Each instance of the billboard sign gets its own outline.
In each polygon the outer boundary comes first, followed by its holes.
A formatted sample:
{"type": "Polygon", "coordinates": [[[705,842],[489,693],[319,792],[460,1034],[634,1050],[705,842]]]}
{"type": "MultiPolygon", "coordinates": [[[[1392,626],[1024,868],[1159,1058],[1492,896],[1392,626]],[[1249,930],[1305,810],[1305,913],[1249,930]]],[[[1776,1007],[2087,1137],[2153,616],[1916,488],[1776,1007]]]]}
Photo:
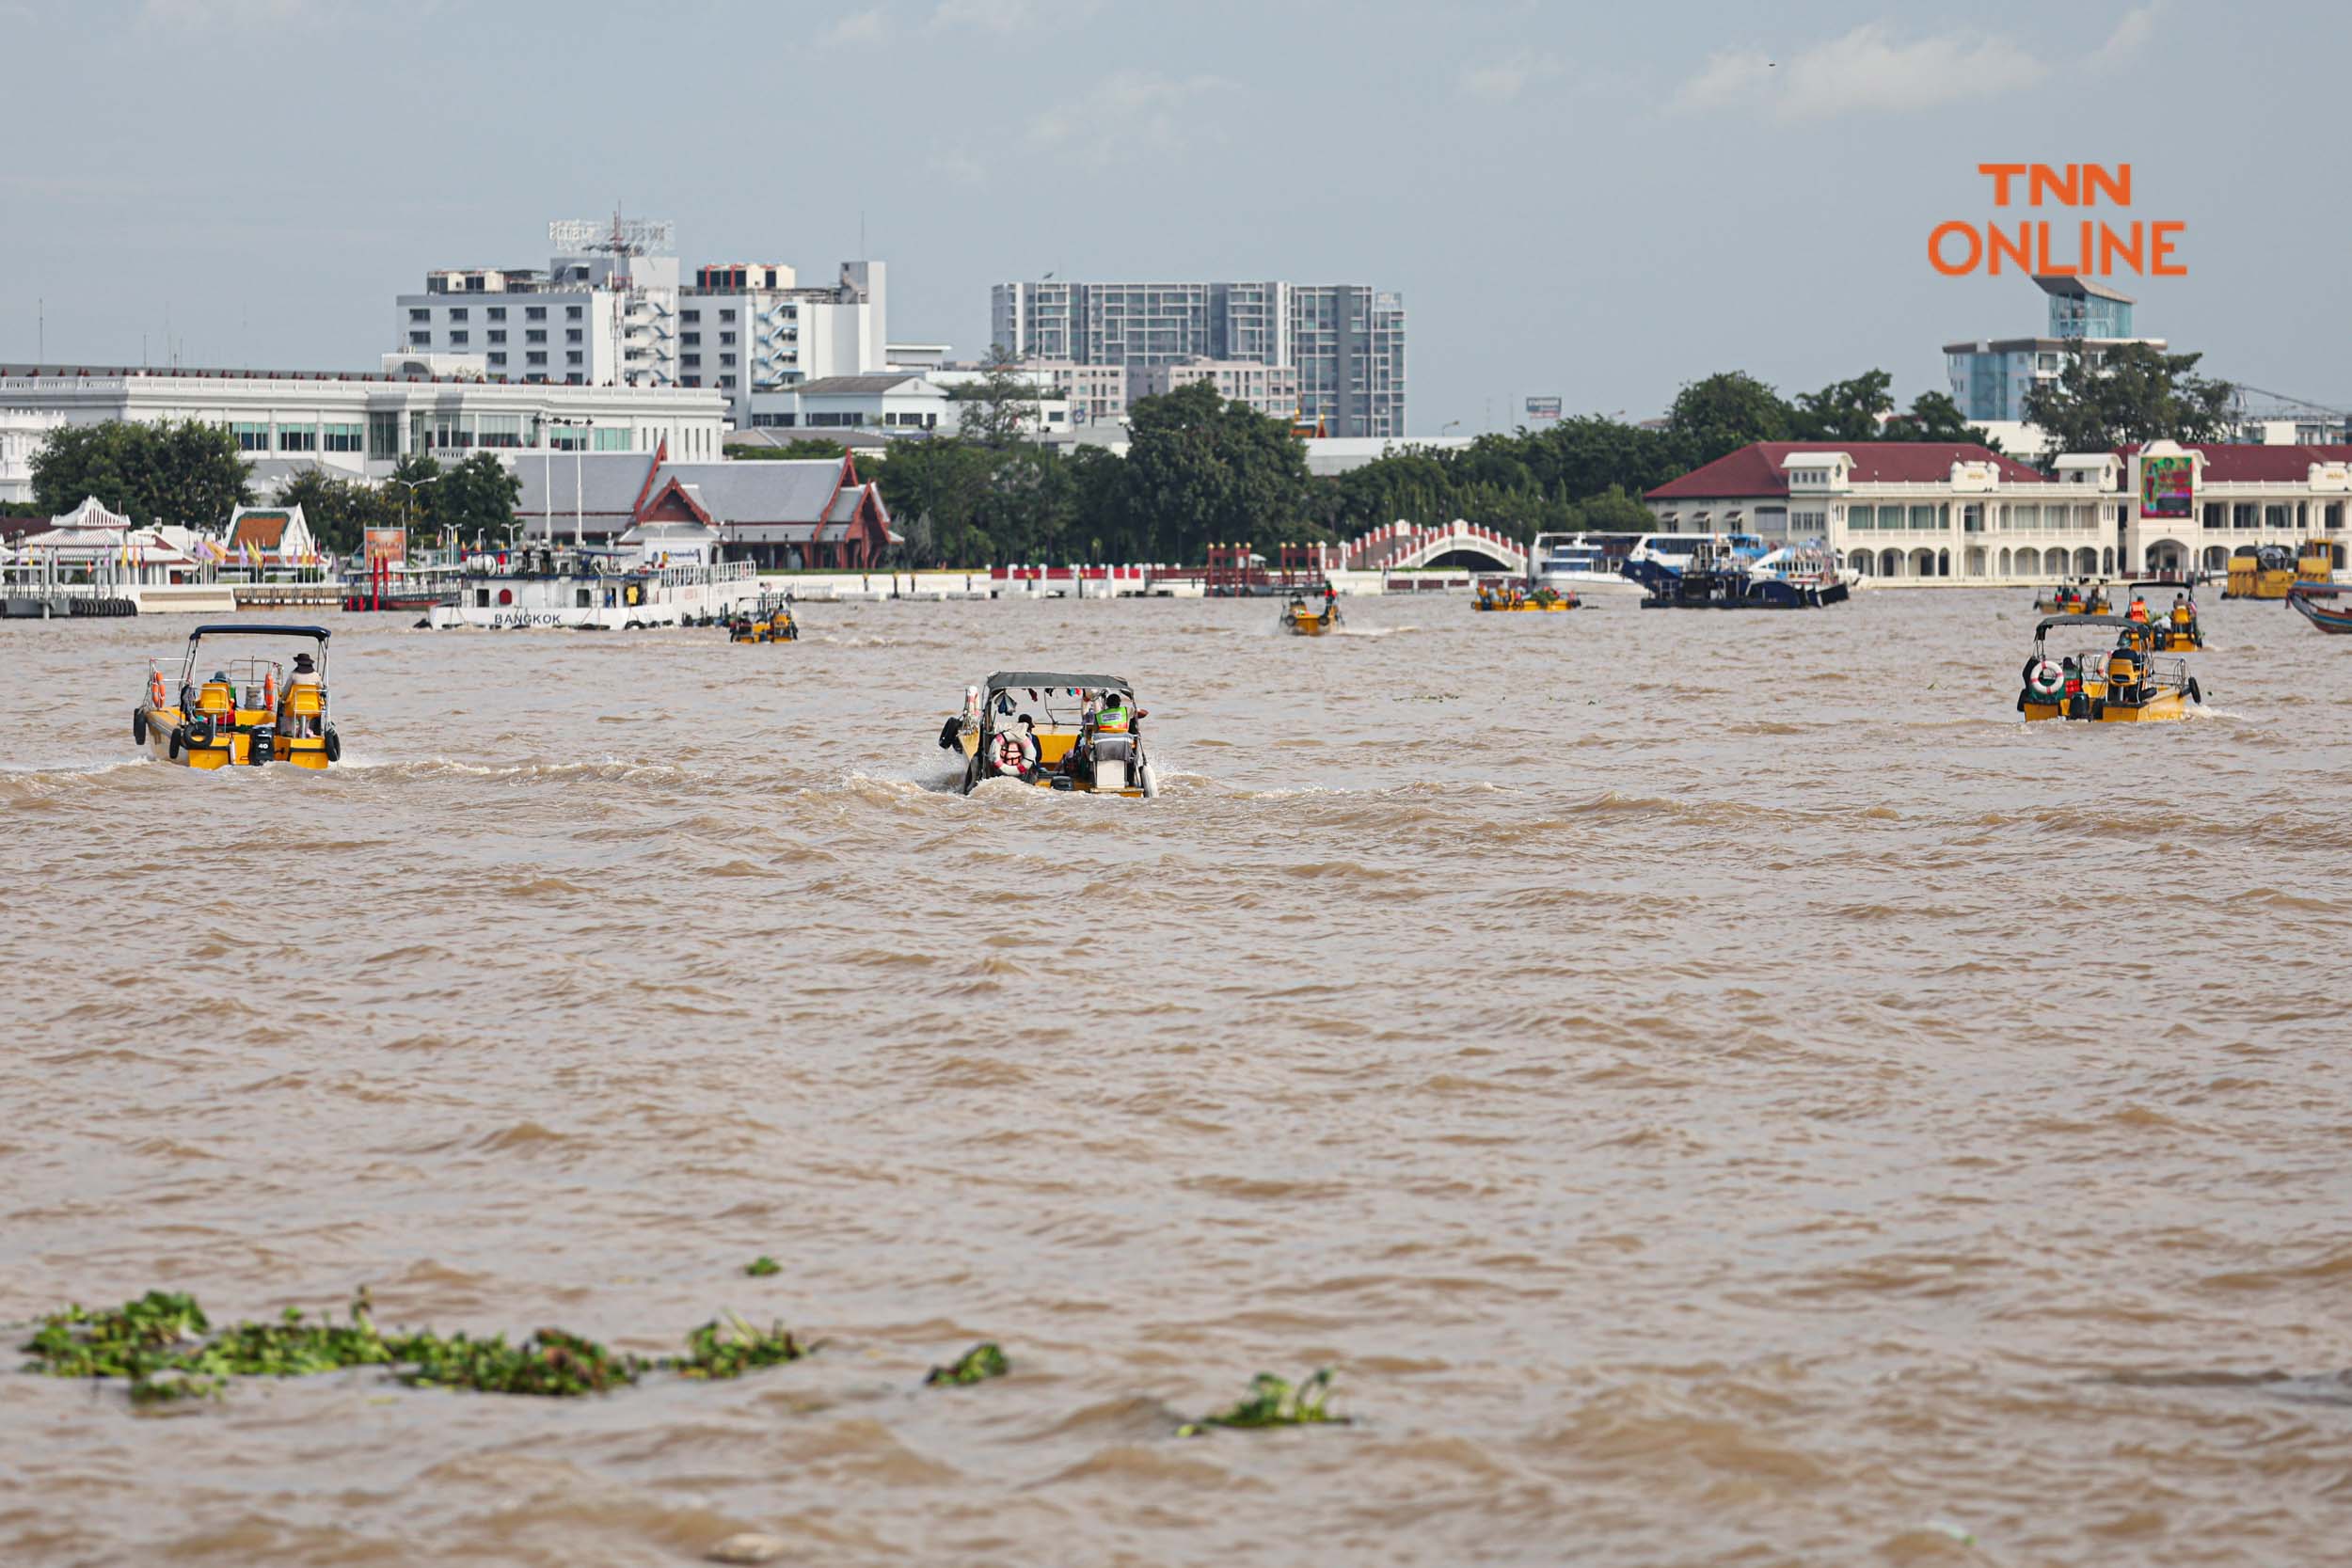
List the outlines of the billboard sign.
{"type": "Polygon", "coordinates": [[[1530,397],[1525,400],[1526,417],[1530,422],[1541,422],[1557,421],[1562,416],[1563,403],[1560,397],[1530,397]]]}
{"type": "Polygon", "coordinates": [[[2141,517],[2154,519],[2185,519],[2193,515],[2194,458],[2185,455],[2141,456],[2140,463],[2141,517]]]}
{"type": "Polygon", "coordinates": [[[404,564],[405,557],[405,529],[398,527],[369,527],[364,530],[363,549],[365,557],[372,565],[379,562],[395,566],[404,564]]]}

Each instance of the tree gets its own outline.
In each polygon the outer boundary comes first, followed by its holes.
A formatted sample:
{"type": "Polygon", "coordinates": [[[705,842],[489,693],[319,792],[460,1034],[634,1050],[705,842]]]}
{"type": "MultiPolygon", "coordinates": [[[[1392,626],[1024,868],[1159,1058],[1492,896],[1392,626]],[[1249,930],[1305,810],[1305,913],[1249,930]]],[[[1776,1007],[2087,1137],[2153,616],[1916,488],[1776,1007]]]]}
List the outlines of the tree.
{"type": "Polygon", "coordinates": [[[1883,427],[1885,439],[1898,441],[1953,442],[1973,442],[1998,450],[1998,445],[1984,429],[1970,425],[1950,395],[1931,389],[1915,397],[1909,411],[1890,419],[1883,427]]]}
{"type": "Polygon", "coordinates": [[[1742,372],[1722,372],[1685,386],[1673,403],[1667,420],[1667,432],[1682,443],[1691,467],[1701,466],[1754,442],[1785,439],[1790,432],[1792,411],[1772,388],[1742,372]]]}
{"type": "Polygon", "coordinates": [[[1574,504],[1566,527],[1579,531],[1604,532],[1647,532],[1655,528],[1655,517],[1639,499],[1613,485],[1609,490],[1574,504]]]}
{"type": "Polygon", "coordinates": [[[991,348],[980,381],[958,385],[950,389],[950,401],[957,404],[958,435],[982,445],[1001,449],[1019,441],[1039,418],[1039,399],[1034,378],[1020,368],[1017,357],[1001,344],[991,348]]]}
{"type": "Polygon", "coordinates": [[[724,454],[729,460],[777,461],[841,460],[847,451],[841,442],[824,437],[808,436],[797,438],[780,447],[730,444],[724,448],[724,454]]]}
{"type": "Polygon", "coordinates": [[[882,499],[908,539],[910,564],[977,563],[999,560],[979,523],[994,473],[994,455],[979,444],[952,436],[898,444],[875,475],[882,499]],[[917,530],[929,554],[916,552],[917,530]]]}
{"type": "Polygon", "coordinates": [[[2055,381],[2037,383],[2026,394],[2021,410],[2026,421],[2043,430],[2050,443],[2042,457],[2045,466],[2061,452],[2098,452],[2157,439],[2195,442],[2219,439],[2231,426],[2230,405],[2237,390],[2232,384],[2195,375],[2201,354],[2171,355],[2146,343],[2124,343],[2107,346],[2097,364],[2078,346],[2055,381]]]}
{"type": "Polygon", "coordinates": [[[336,554],[356,554],[369,527],[400,527],[405,517],[405,498],[390,491],[312,469],[297,474],[278,489],[278,505],[289,509],[299,505],[322,551],[336,554]]]}
{"type": "Polygon", "coordinates": [[[1788,431],[1792,439],[1871,442],[1882,439],[1881,416],[1892,413],[1896,403],[1889,390],[1892,379],[1888,372],[1875,368],[1855,378],[1833,383],[1817,392],[1799,394],[1788,431]]]}
{"type": "Polygon", "coordinates": [[[1139,399],[1130,407],[1131,436],[1126,490],[1134,547],[1149,559],[1173,563],[1201,560],[1209,543],[1221,541],[1278,544],[1318,536],[1310,517],[1311,485],[1302,445],[1285,421],[1265,417],[1240,401],[1227,403],[1204,381],[1160,395],[1139,399]]]}
{"type": "Polygon", "coordinates": [[[50,433],[31,463],[36,499],[54,515],[66,513],[88,496],[142,525],[170,523],[207,527],[223,526],[235,507],[250,500],[249,470],[227,427],[192,420],[156,422],[112,420],[94,425],[61,427],[50,433]]]}
{"type": "Polygon", "coordinates": [[[516,521],[515,506],[520,493],[520,483],[492,452],[479,451],[442,473],[437,482],[419,493],[419,511],[429,505],[432,525],[462,541],[479,536],[485,540],[499,540],[516,521]]]}

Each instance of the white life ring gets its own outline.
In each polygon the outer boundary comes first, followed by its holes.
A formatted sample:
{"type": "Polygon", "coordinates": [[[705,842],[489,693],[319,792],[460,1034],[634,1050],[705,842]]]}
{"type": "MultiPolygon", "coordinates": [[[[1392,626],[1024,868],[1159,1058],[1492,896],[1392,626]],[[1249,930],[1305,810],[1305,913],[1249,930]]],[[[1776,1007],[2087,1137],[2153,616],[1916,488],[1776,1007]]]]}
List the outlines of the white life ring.
{"type": "Polygon", "coordinates": [[[1025,733],[1015,730],[999,732],[994,737],[993,759],[998,773],[1025,777],[1031,769],[1034,759],[1033,746],[1025,733]]]}
{"type": "Polygon", "coordinates": [[[2037,662],[2027,673],[2026,686],[2029,692],[2042,700],[2054,699],[2063,690],[2065,683],[2064,673],[2059,666],[2045,658],[2037,662]]]}

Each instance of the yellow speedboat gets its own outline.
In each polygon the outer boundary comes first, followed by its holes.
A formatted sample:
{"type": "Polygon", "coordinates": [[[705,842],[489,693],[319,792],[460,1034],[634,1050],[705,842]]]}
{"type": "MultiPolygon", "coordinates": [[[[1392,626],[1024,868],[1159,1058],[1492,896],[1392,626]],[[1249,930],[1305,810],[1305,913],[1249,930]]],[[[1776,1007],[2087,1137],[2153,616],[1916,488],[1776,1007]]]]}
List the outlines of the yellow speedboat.
{"type": "Polygon", "coordinates": [[[1516,589],[1499,592],[1481,586],[1472,606],[1475,610],[1500,612],[1556,612],[1578,609],[1581,602],[1575,594],[1562,593],[1549,587],[1540,587],[1531,593],[1516,589]]]}
{"type": "Polygon", "coordinates": [[[1318,611],[1302,599],[1294,597],[1284,610],[1281,619],[1282,629],[1296,635],[1312,636],[1324,635],[1340,624],[1342,618],[1335,599],[1326,598],[1323,610],[1318,611]]]}
{"type": "Polygon", "coordinates": [[[134,709],[132,737],[165,761],[203,770],[280,762],[317,771],[341,759],[341,740],[329,717],[326,666],[329,631],[314,626],[216,624],[198,626],[189,638],[174,687],[167,683],[162,660],[151,659],[146,698],[134,709]],[[207,637],[308,639],[316,650],[296,653],[289,663],[259,657],[225,660],[199,682],[199,646],[207,637]]]}
{"type": "Polygon", "coordinates": [[[2058,615],[2046,618],[2037,626],[2033,651],[2024,668],[2017,709],[2027,721],[2060,719],[2110,722],[2171,721],[2185,718],[2191,704],[2202,705],[2199,683],[2187,674],[2185,660],[2151,657],[2155,630],[2146,623],[2118,616],[2058,615]],[[2050,658],[2047,641],[2052,631],[2092,626],[2115,630],[2114,645],[2050,658]]]}
{"type": "Polygon", "coordinates": [[[2127,619],[2145,619],[2150,630],[2150,651],[2157,653],[2185,653],[2204,648],[2205,642],[2194,598],[2193,583],[2151,579],[2129,584],[2131,598],[2124,612],[2127,619]],[[2160,599],[2153,606],[2148,604],[2142,590],[2171,591],[2175,600],[2168,606],[2160,599]]]}
{"type": "Polygon", "coordinates": [[[1130,684],[1122,677],[1041,672],[1001,672],[989,676],[985,686],[967,688],[963,710],[946,721],[937,740],[942,750],[960,751],[965,760],[961,790],[967,795],[989,779],[1007,779],[1054,790],[1152,798],[1158,794],[1157,783],[1139,731],[1145,713],[1135,706],[1130,684]]]}
{"type": "Polygon", "coordinates": [[[801,632],[787,602],[776,605],[771,610],[764,603],[753,611],[738,613],[728,623],[729,641],[755,643],[797,641],[801,632]]]}
{"type": "Polygon", "coordinates": [[[2111,613],[2112,608],[2105,583],[2092,583],[2087,578],[2076,583],[2060,585],[2039,593],[2034,603],[2035,612],[2046,615],[2072,614],[2104,615],[2111,613]]]}

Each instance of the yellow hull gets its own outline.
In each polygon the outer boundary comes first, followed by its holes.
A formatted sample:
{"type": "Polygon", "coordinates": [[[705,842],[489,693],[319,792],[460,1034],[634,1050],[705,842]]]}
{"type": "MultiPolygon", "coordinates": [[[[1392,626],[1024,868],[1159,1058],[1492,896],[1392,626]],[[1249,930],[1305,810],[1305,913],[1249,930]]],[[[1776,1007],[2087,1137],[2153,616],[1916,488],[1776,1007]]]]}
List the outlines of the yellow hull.
{"type": "MultiPolygon", "coordinates": [[[[2165,692],[2137,706],[2098,704],[2095,717],[2086,713],[2083,721],[2110,722],[2139,722],[2179,721],[2185,718],[2187,710],[2185,694],[2179,692],[2165,692]]],[[[2021,710],[2026,721],[2062,720],[2070,717],[2057,705],[2027,701],[2021,710]]]]}
{"type": "MultiPolygon", "coordinates": [[[[199,770],[216,770],[224,768],[252,766],[249,734],[232,730],[219,735],[210,746],[182,749],[175,753],[169,737],[182,720],[178,706],[149,707],[140,710],[145,720],[146,746],[156,760],[199,770]]],[[[275,736],[268,762],[311,770],[326,770],[331,765],[324,736],[293,737],[281,735],[275,736]]],[[[266,716],[262,710],[239,710],[235,721],[244,724],[259,723],[266,716]]]]}
{"type": "Polygon", "coordinates": [[[1473,609],[1483,612],[1540,612],[1547,613],[1561,612],[1580,608],[1575,604],[1563,602],[1549,604],[1531,603],[1513,606],[1474,604],[1473,609]]]}
{"type": "Polygon", "coordinates": [[[1286,617],[1286,624],[1289,630],[1297,635],[1306,636],[1324,636],[1337,621],[1336,613],[1327,621],[1318,614],[1311,612],[1294,612],[1286,617]]]}

